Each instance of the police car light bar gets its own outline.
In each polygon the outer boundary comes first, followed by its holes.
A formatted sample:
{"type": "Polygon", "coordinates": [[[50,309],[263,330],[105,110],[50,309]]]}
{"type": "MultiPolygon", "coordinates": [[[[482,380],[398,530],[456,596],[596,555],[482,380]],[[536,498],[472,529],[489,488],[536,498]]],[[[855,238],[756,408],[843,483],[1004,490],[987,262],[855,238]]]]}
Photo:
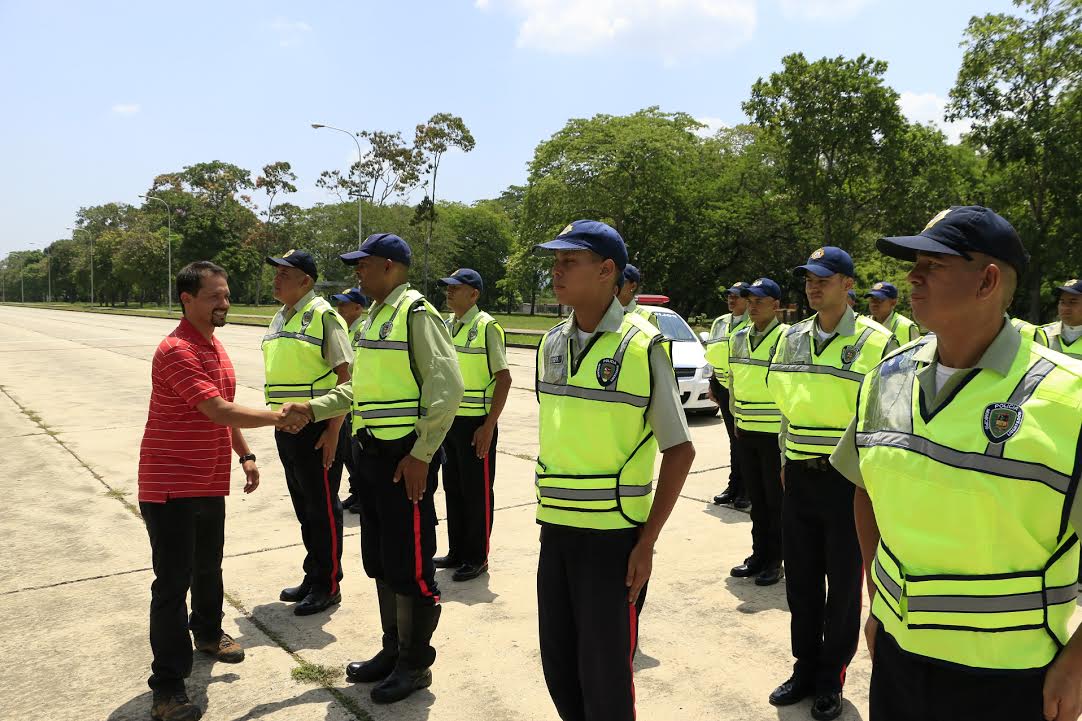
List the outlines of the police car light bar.
{"type": "Polygon", "coordinates": [[[640,294],[635,297],[636,303],[647,305],[665,305],[671,300],[667,295],[653,294],[640,294]]]}

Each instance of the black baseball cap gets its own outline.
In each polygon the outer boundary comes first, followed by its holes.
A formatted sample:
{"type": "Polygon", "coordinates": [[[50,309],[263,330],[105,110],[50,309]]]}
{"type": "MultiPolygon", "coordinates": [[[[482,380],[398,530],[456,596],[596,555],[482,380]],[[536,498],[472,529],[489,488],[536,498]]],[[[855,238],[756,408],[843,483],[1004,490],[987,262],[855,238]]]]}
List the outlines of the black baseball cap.
{"type": "Polygon", "coordinates": [[[1064,292],[1076,295],[1082,295],[1082,279],[1072,279],[1067,281],[1064,285],[1057,287],[1056,290],[1059,294],[1064,292]]]}
{"type": "Polygon", "coordinates": [[[782,296],[780,287],[774,280],[767,278],[759,278],[744,290],[745,294],[758,297],[769,297],[780,300],[782,296]]]}
{"type": "Polygon", "coordinates": [[[307,251],[290,249],[280,257],[266,257],[265,262],[270,265],[275,266],[293,267],[300,270],[311,277],[314,280],[318,280],[318,271],[314,258],[307,251]]]}
{"type": "Polygon", "coordinates": [[[342,261],[353,266],[362,258],[373,256],[385,258],[409,266],[411,262],[411,250],[408,244],[400,237],[391,233],[378,233],[369,236],[361,245],[359,249],[339,256],[342,261]]]}
{"type": "Polygon", "coordinates": [[[466,268],[456,270],[451,276],[439,279],[438,284],[442,286],[455,285],[467,285],[479,291],[483,291],[483,281],[479,273],[473,269],[466,268]]]}
{"type": "Polygon", "coordinates": [[[622,278],[628,259],[626,246],[621,236],[614,228],[600,221],[586,220],[576,220],[565,227],[555,239],[534,246],[534,251],[591,250],[604,259],[612,259],[622,278]]]}
{"type": "Polygon", "coordinates": [[[892,283],[881,281],[874,284],[868,292],[864,294],[864,297],[873,297],[881,300],[888,299],[896,299],[898,296],[898,290],[892,283]]]}
{"type": "Polygon", "coordinates": [[[346,302],[351,302],[359,304],[366,307],[370,305],[369,300],[359,289],[355,287],[344,290],[340,293],[330,296],[330,301],[334,304],[346,302]]]}
{"type": "Polygon", "coordinates": [[[806,272],[810,272],[819,277],[828,277],[836,274],[840,274],[850,277],[855,277],[854,265],[851,256],[845,251],[839,248],[831,246],[825,246],[818,249],[811,254],[806,264],[793,269],[793,273],[802,277],[806,272]]]}
{"type": "Polygon", "coordinates": [[[885,255],[905,260],[914,261],[918,252],[924,252],[960,256],[970,261],[970,253],[982,253],[1008,263],[1021,275],[1026,270],[1030,257],[1017,232],[1007,220],[993,211],[983,206],[954,206],[937,214],[918,235],[879,238],[876,245],[878,250],[885,255]]]}

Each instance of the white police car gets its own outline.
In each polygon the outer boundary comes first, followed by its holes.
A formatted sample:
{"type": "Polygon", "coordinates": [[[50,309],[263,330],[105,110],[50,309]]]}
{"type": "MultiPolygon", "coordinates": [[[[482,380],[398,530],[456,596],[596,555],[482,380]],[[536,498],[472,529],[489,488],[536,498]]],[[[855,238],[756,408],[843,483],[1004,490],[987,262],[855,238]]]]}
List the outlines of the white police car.
{"type": "Polygon", "coordinates": [[[713,367],[706,361],[704,346],[688,324],[679,314],[663,305],[669,301],[668,296],[643,294],[635,297],[639,307],[656,315],[659,328],[665,337],[671,341],[673,362],[683,407],[687,413],[713,415],[717,412],[717,406],[708,398],[709,380],[713,374],[713,367]]]}

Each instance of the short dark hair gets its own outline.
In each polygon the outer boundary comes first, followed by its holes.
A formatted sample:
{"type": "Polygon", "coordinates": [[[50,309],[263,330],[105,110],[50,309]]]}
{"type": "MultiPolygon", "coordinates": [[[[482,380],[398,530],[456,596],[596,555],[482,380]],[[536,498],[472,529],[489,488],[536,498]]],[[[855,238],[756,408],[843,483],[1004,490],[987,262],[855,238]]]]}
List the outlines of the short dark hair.
{"type": "Polygon", "coordinates": [[[186,265],[178,272],[175,283],[178,303],[180,301],[183,313],[183,305],[179,298],[183,292],[194,296],[198,293],[202,285],[202,279],[207,275],[217,275],[228,278],[227,272],[221,267],[210,261],[196,261],[186,265]]]}

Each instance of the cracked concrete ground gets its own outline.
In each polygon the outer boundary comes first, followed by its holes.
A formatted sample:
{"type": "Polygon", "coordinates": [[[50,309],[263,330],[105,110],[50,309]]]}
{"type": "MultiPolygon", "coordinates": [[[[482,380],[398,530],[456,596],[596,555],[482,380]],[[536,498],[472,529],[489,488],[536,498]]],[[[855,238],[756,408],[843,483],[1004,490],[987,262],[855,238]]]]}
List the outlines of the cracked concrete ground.
{"type": "MultiPolygon", "coordinates": [[[[0,719],[125,721],[149,718],[147,614],[151,579],[149,542],[136,509],[138,452],[150,391],[150,360],[157,343],[174,325],[171,321],[2,306],[0,310],[0,437],[4,438],[0,554],[0,651],[7,660],[0,668],[0,719]]],[[[487,721],[556,719],[542,676],[537,641],[534,574],[538,547],[533,504],[532,458],[536,451],[537,419],[532,387],[533,351],[510,350],[513,389],[501,426],[491,573],[469,583],[453,583],[447,571],[438,572],[445,610],[434,640],[439,652],[432,687],[393,707],[377,707],[368,700],[368,686],[332,681],[326,686],[294,682],[290,671],[301,662],[337,667],[375,651],[380,635],[373,585],[360,568],[357,517],[346,513],[343,604],[327,614],[298,619],[277,597],[280,588],[297,582],[303,552],[270,429],[245,431],[260,460],[262,483],[255,495],[242,495],[243,476],[236,468],[227,505],[225,629],[245,646],[248,658],[240,665],[213,664],[198,655],[188,690],[212,721],[398,719],[409,721],[481,718],[487,721]]],[[[729,473],[727,442],[719,419],[691,420],[699,457],[658,547],[649,599],[643,616],[636,679],[639,719],[808,719],[808,702],[784,710],[768,706],[766,696],[788,675],[791,663],[784,584],[765,589],[728,577],[727,569],[747,556],[750,541],[748,516],[709,504],[729,473]]],[[[263,377],[258,328],[229,325],[218,332],[238,372],[238,403],[261,406],[263,377]]],[[[850,670],[844,719],[866,718],[869,661],[861,648],[850,670]]]]}

